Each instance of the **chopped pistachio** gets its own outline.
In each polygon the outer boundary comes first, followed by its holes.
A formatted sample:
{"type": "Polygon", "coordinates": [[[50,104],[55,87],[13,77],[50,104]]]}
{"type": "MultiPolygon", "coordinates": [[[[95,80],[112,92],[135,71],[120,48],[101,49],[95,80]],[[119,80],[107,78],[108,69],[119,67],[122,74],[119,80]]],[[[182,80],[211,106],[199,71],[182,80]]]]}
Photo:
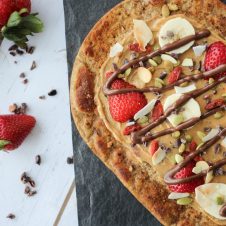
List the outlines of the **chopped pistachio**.
{"type": "Polygon", "coordinates": [[[129,68],[125,71],[125,75],[126,77],[129,76],[132,70],[133,69],[129,68]]]}
{"type": "Polygon", "coordinates": [[[202,140],[206,135],[206,134],[200,131],[197,131],[197,136],[202,140]]]}
{"type": "Polygon", "coordinates": [[[188,205],[192,202],[192,198],[186,197],[184,198],[178,199],[177,202],[178,205],[188,205]]]}
{"type": "Polygon", "coordinates": [[[179,138],[180,136],[180,131],[174,131],[176,132],[172,133],[172,137],[175,138],[179,138]]]}
{"type": "Polygon", "coordinates": [[[174,66],[172,62],[168,61],[164,61],[163,65],[164,63],[163,67],[164,65],[164,67],[167,72],[171,72],[173,70],[174,66]]]}
{"type": "Polygon", "coordinates": [[[186,141],[190,142],[192,139],[191,135],[188,134],[186,135],[185,136],[186,141]]]}
{"type": "Polygon", "coordinates": [[[181,124],[184,120],[184,118],[182,114],[177,114],[179,115],[175,115],[175,117],[173,119],[175,125],[177,125],[181,124]]]}
{"type": "Polygon", "coordinates": [[[157,80],[159,82],[163,85],[165,85],[165,82],[163,80],[159,78],[155,78],[155,80],[157,80]]]}
{"type": "Polygon", "coordinates": [[[184,143],[182,143],[179,148],[179,150],[178,148],[179,153],[183,153],[185,151],[186,147],[184,143]]]}
{"type": "Polygon", "coordinates": [[[222,97],[226,98],[226,93],[225,93],[221,95],[223,96],[222,97]]]}
{"type": "MultiPolygon", "coordinates": [[[[153,48],[155,50],[157,50],[161,47],[157,44],[155,44],[153,48]]],[[[157,55],[157,57],[158,57],[158,56],[157,55]]],[[[154,59],[154,58],[153,57],[153,59],[154,59]]]]}
{"type": "Polygon", "coordinates": [[[169,160],[172,164],[175,164],[176,163],[175,156],[171,154],[172,155],[168,156],[169,160]]]}
{"type": "Polygon", "coordinates": [[[169,9],[172,11],[177,11],[178,10],[178,6],[176,4],[172,3],[169,3],[167,4],[169,9]]]}
{"type": "Polygon", "coordinates": [[[162,88],[163,86],[163,84],[157,80],[155,78],[155,87],[162,88]]]}
{"type": "Polygon", "coordinates": [[[214,115],[215,120],[216,119],[219,119],[223,117],[222,113],[218,112],[217,111],[214,115]]]}
{"type": "Polygon", "coordinates": [[[216,201],[217,206],[218,205],[220,205],[224,204],[224,200],[222,196],[217,196],[215,201],[216,201]]]}
{"type": "Polygon", "coordinates": [[[180,87],[184,87],[188,86],[189,82],[185,82],[181,84],[180,83],[180,87]]]}
{"type": "MultiPolygon", "coordinates": [[[[156,63],[157,61],[157,64],[161,64],[162,62],[162,60],[160,56],[156,56],[152,58],[156,63]]],[[[159,47],[158,46],[158,48],[159,48],[159,47]]]]}
{"type": "Polygon", "coordinates": [[[155,67],[159,65],[152,59],[149,59],[148,61],[151,65],[155,67]]]}
{"type": "Polygon", "coordinates": [[[167,5],[163,5],[162,8],[161,12],[162,10],[162,15],[163,17],[167,17],[171,14],[170,13],[169,9],[167,5]]]}
{"type": "Polygon", "coordinates": [[[147,122],[148,122],[148,117],[146,116],[144,116],[140,118],[139,117],[138,122],[139,124],[143,124],[147,122]]]}
{"type": "Polygon", "coordinates": [[[176,154],[175,157],[176,164],[177,163],[179,163],[183,161],[184,159],[180,154],[176,154]]]}
{"type": "Polygon", "coordinates": [[[209,85],[210,84],[214,83],[214,79],[213,78],[209,78],[208,83],[209,81],[209,85]]]}
{"type": "Polygon", "coordinates": [[[126,76],[124,74],[120,74],[119,73],[118,78],[124,78],[126,76]]]}

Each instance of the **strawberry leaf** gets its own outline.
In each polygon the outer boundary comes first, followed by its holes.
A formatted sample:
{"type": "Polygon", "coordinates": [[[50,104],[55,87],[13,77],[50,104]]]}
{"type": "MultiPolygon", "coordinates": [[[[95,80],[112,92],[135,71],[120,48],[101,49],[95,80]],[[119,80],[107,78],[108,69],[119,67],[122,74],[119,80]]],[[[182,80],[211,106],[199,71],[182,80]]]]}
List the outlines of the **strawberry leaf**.
{"type": "Polygon", "coordinates": [[[5,140],[0,140],[0,150],[4,149],[6,145],[10,144],[12,142],[5,140]]]}
{"type": "Polygon", "coordinates": [[[23,8],[25,9],[22,9],[18,12],[16,11],[11,14],[7,23],[1,30],[1,35],[5,38],[14,42],[21,47],[25,47],[28,40],[27,35],[33,36],[33,33],[39,33],[43,31],[43,26],[44,28],[43,22],[37,17],[37,13],[25,15],[25,16],[23,15],[28,13],[27,9],[23,8]]]}
{"type": "Polygon", "coordinates": [[[19,25],[20,23],[22,18],[21,17],[19,13],[17,12],[13,12],[10,16],[8,20],[7,25],[8,28],[13,27],[15,27],[19,25]]]}

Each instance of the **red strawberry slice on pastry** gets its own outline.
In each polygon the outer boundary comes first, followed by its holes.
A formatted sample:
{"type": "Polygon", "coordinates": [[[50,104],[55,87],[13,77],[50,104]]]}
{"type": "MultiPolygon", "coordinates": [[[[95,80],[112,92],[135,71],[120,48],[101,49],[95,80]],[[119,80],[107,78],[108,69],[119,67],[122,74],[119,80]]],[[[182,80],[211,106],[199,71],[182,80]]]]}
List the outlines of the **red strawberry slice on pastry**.
{"type": "MultiPolygon", "coordinates": [[[[219,41],[212,43],[208,48],[205,56],[204,63],[204,67],[205,71],[208,71],[214,69],[220,65],[225,64],[226,64],[226,46],[223,42],[219,41]]],[[[226,72],[223,72],[216,76],[213,77],[217,79],[220,78],[224,76],[226,76],[226,72]]]]}
{"type": "MultiPolygon", "coordinates": [[[[204,183],[204,179],[202,178],[198,178],[186,183],[182,183],[173,185],[169,185],[169,189],[173,192],[183,193],[187,192],[190,193],[194,192],[194,191],[196,187],[201,185],[204,183]]],[[[187,165],[178,172],[175,174],[174,178],[179,179],[190,177],[190,176],[195,175],[192,171],[192,170],[195,166],[195,162],[194,161],[187,164],[187,165]]]]}
{"type": "MultiPolygon", "coordinates": [[[[113,95],[108,97],[110,112],[112,117],[115,121],[123,123],[133,118],[136,113],[140,110],[147,104],[147,100],[143,93],[135,92],[129,92],[131,93],[119,94],[113,95]]],[[[122,79],[116,79],[112,84],[111,88],[113,89],[134,88],[134,86],[128,83],[122,79]]]]}
{"type": "Polygon", "coordinates": [[[159,117],[163,115],[164,114],[163,107],[160,101],[158,101],[154,107],[153,111],[152,112],[151,117],[152,121],[155,121],[159,119],[159,117]]]}

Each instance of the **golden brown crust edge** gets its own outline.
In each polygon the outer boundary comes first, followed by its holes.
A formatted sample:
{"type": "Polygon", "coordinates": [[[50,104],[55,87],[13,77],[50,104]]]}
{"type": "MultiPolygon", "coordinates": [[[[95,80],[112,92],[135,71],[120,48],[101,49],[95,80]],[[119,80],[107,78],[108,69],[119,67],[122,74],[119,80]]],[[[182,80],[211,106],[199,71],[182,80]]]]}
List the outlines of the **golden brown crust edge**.
{"type": "MultiPolygon", "coordinates": [[[[104,16],[94,27],[88,35],[82,45],[76,58],[72,74],[70,95],[71,101],[71,109],[74,121],[81,135],[90,148],[117,177],[132,194],[164,225],[210,225],[216,225],[207,217],[203,213],[195,211],[192,207],[182,207],[167,199],[168,191],[166,187],[151,168],[144,165],[140,165],[128,155],[129,151],[113,138],[98,115],[94,101],[94,96],[95,76],[99,76],[99,70],[106,58],[110,48],[122,34],[131,28],[131,18],[141,18],[148,19],[160,13],[163,0],[152,0],[147,6],[142,0],[126,0],[119,4],[104,16]]],[[[224,25],[226,6],[217,0],[205,0],[200,1],[196,0],[176,0],[169,2],[174,2],[178,4],[179,8],[181,9],[179,13],[184,13],[189,17],[196,18],[205,22],[207,27],[215,30],[220,35],[226,37],[226,29],[224,25]],[[202,7],[202,12],[198,11],[202,7]]]]}

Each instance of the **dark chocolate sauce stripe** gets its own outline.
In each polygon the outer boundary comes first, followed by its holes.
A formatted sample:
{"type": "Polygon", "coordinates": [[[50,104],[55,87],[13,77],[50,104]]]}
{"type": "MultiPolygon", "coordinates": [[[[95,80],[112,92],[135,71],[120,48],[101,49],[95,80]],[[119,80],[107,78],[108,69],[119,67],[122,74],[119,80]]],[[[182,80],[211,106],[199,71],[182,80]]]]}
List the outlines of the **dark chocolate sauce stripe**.
{"type": "Polygon", "coordinates": [[[226,217],[226,202],[221,208],[219,214],[221,215],[219,216],[226,217]]]}
{"type": "MultiPolygon", "coordinates": [[[[119,74],[124,73],[127,69],[140,62],[144,62],[148,60],[149,59],[164,53],[171,51],[187,44],[192,41],[201,39],[210,35],[210,31],[206,29],[205,29],[201,31],[196,33],[195,35],[191,35],[174,42],[170,44],[168,44],[161,48],[151,53],[136,59],[130,61],[126,64],[124,65],[120,68],[115,71],[112,75],[106,82],[103,88],[103,91],[105,95],[112,95],[111,91],[114,91],[110,89],[112,82],[116,79],[119,74]]],[[[118,91],[113,94],[118,94],[119,90],[114,90],[116,91],[118,91]]],[[[145,91],[141,91],[139,92],[143,92],[145,91]]],[[[122,91],[121,89],[120,93],[122,91]]],[[[125,91],[128,92],[128,91],[129,90],[125,91]]]]}
{"type": "Polygon", "coordinates": [[[184,167],[198,155],[204,152],[223,137],[226,136],[226,128],[224,128],[221,132],[213,138],[205,143],[198,149],[194,152],[188,155],[182,162],[178,164],[166,173],[164,177],[164,181],[169,185],[184,183],[186,183],[198,178],[205,176],[208,172],[216,169],[226,164],[226,158],[223,159],[217,162],[207,170],[195,175],[189,177],[183,178],[174,178],[175,174],[181,170],[184,167]]]}
{"type": "Polygon", "coordinates": [[[226,82],[226,76],[221,78],[215,82],[204,87],[188,93],[183,94],[175,103],[168,107],[168,108],[165,112],[165,114],[161,116],[155,121],[151,123],[142,129],[136,132],[133,132],[131,135],[132,144],[135,144],[142,143],[142,137],[148,132],[152,129],[156,127],[160,124],[165,121],[167,117],[171,115],[176,109],[184,105],[188,101],[192,98],[196,98],[204,93],[209,90],[218,85],[222,82],[226,82]]]}
{"type": "Polygon", "coordinates": [[[166,136],[164,135],[170,134],[176,131],[181,131],[185,129],[190,128],[192,126],[193,126],[200,121],[214,114],[219,111],[224,111],[226,110],[225,108],[226,106],[222,106],[217,108],[216,108],[210,111],[206,112],[199,117],[197,118],[192,118],[189,120],[181,124],[176,127],[173,127],[160,131],[147,136],[147,135],[142,138],[142,142],[148,142],[153,140],[159,137],[166,136]]]}
{"type": "Polygon", "coordinates": [[[123,93],[134,92],[143,92],[141,93],[147,92],[151,92],[162,93],[166,91],[174,88],[174,86],[178,86],[183,83],[186,82],[196,81],[200,79],[208,78],[209,77],[213,77],[221,73],[226,71],[226,64],[223,64],[212,70],[204,72],[197,74],[186,76],[172,84],[169,84],[161,88],[155,87],[153,86],[147,87],[140,89],[135,87],[133,88],[115,89],[107,89],[107,92],[105,92],[106,95],[125,94],[123,93]]]}

